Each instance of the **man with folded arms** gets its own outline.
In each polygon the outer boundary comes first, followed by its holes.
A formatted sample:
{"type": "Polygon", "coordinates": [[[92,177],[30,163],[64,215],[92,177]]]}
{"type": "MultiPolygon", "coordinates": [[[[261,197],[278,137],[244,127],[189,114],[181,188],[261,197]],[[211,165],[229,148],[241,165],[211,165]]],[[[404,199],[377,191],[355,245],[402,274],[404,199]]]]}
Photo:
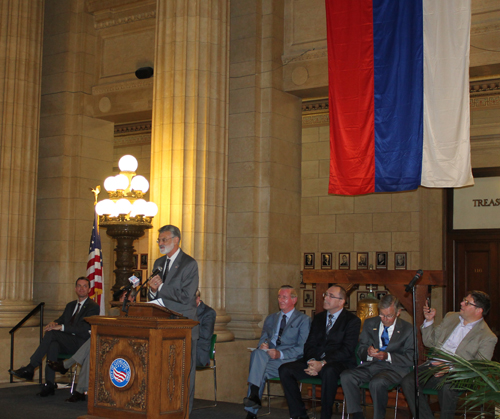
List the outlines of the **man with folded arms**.
{"type": "Polygon", "coordinates": [[[318,377],[322,380],[321,398],[322,402],[321,419],[331,419],[335,397],[341,372],[348,368],[356,367],[355,349],[358,341],[361,321],[357,316],[343,309],[347,296],[345,289],[338,285],[333,285],[324,294],[323,311],[314,317],[309,335],[304,346],[304,356],[297,361],[281,365],[279,373],[289,407],[291,419],[308,419],[307,412],[300,391],[298,381],[305,378],[318,377]]]}
{"type": "MultiPolygon", "coordinates": [[[[42,364],[42,360],[46,355],[48,361],[56,361],[60,352],[73,354],[89,339],[91,326],[83,318],[98,315],[100,311],[99,305],[87,297],[90,291],[90,282],[88,278],[84,277],[79,277],[76,282],[76,291],[78,299],[67,304],[63,313],[59,318],[54,321],[49,323],[44,329],[45,333],[43,340],[30,359],[30,363],[26,367],[22,367],[16,370],[8,370],[11,374],[24,379],[33,380],[34,370],[42,364]]],[[[45,382],[39,395],[42,397],[55,394],[55,371],[47,364],[45,370],[45,382]]]]}
{"type": "MultiPolygon", "coordinates": [[[[459,312],[448,312],[439,326],[435,325],[434,321],[436,310],[425,305],[423,309],[425,320],[421,328],[423,343],[427,348],[435,348],[458,355],[467,360],[478,359],[484,359],[491,360],[497,340],[496,336],[490,329],[484,320],[490,309],[491,304],[489,295],[481,291],[469,291],[460,304],[461,308],[459,312]]],[[[460,393],[450,388],[449,384],[440,385],[445,378],[444,373],[438,373],[427,381],[419,380],[420,389],[428,388],[437,389],[441,412],[440,419],[454,419],[456,407],[460,393]]],[[[401,385],[413,415],[416,416],[415,401],[415,376],[413,372],[403,378],[401,385]]],[[[420,391],[419,404],[419,415],[421,419],[430,419],[434,418],[433,414],[425,396],[420,391]]],[[[440,361],[431,359],[419,366],[418,376],[422,377],[423,372],[440,364],[440,361]]]]}
{"type": "Polygon", "coordinates": [[[373,419],[384,419],[388,400],[388,387],[394,384],[398,384],[409,371],[413,364],[414,349],[413,338],[413,327],[407,322],[399,318],[401,310],[398,299],[392,295],[386,295],[379,302],[379,317],[367,318],[364,323],[363,329],[361,334],[357,353],[362,363],[354,369],[344,370],[341,375],[342,388],[345,396],[347,413],[354,419],[364,419],[361,403],[361,395],[359,387],[363,383],[369,382],[369,387],[373,402],[373,419]]]}
{"type": "Polygon", "coordinates": [[[290,285],[283,285],[278,293],[279,312],[269,315],[265,320],[257,349],[253,351],[250,359],[248,396],[244,398],[244,405],[247,412],[246,419],[256,419],[258,410],[261,406],[261,399],[267,379],[278,377],[278,369],[282,364],[293,361],[302,356],[305,342],[309,333],[310,325],[310,318],[294,308],[297,301],[297,293],[290,285]]]}

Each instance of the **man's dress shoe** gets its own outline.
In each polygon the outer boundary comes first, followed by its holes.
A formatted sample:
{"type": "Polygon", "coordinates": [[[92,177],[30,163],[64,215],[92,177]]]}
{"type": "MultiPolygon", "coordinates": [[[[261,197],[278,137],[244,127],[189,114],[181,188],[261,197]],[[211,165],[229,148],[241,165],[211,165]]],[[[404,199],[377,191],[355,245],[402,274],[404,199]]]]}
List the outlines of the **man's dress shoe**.
{"type": "Polygon", "coordinates": [[[67,399],[65,401],[70,403],[74,403],[80,401],[86,402],[86,398],[85,394],[79,393],[79,392],[75,390],[71,396],[67,399]]]}
{"type": "Polygon", "coordinates": [[[16,370],[9,370],[9,373],[19,378],[25,379],[29,381],[33,380],[34,373],[34,369],[29,366],[25,366],[27,367],[22,367],[16,370]]]}
{"type": "Polygon", "coordinates": [[[246,419],[257,419],[257,416],[254,414],[250,412],[249,411],[246,417],[246,419]]]}
{"type": "Polygon", "coordinates": [[[64,367],[64,365],[63,361],[52,361],[48,360],[47,363],[51,369],[64,375],[65,374],[68,372],[68,369],[64,367]]]}
{"type": "Polygon", "coordinates": [[[244,400],[244,406],[247,407],[261,407],[261,401],[258,396],[254,395],[250,395],[249,397],[245,397],[244,400]]]}
{"type": "Polygon", "coordinates": [[[36,395],[39,395],[41,397],[46,397],[50,395],[54,395],[56,386],[54,383],[48,381],[42,386],[42,390],[36,395]]]}

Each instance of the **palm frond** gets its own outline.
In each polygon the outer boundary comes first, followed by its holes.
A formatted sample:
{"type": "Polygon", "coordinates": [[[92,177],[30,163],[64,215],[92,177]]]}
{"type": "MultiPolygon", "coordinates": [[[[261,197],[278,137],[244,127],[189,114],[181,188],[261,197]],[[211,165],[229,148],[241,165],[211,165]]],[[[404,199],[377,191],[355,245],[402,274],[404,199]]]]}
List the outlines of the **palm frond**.
{"type": "Polygon", "coordinates": [[[492,405],[500,409],[500,363],[484,359],[472,360],[467,360],[457,355],[447,353],[441,350],[433,349],[428,353],[430,358],[441,361],[442,363],[433,367],[421,374],[424,381],[428,380],[433,375],[439,373],[444,373],[443,379],[440,386],[447,384],[457,391],[464,391],[468,393],[464,405],[469,409],[474,409],[483,405],[492,405]]]}

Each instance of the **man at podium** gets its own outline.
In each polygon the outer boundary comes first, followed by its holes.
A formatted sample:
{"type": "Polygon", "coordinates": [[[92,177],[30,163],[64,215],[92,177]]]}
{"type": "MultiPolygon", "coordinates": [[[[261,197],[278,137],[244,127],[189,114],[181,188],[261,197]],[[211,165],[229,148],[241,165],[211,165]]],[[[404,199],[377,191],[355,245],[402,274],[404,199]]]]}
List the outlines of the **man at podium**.
{"type": "MultiPolygon", "coordinates": [[[[192,320],[198,321],[197,314],[196,293],[199,283],[198,266],[196,260],[182,251],[179,245],[181,238],[181,233],[178,227],[171,225],[165,225],[159,229],[158,243],[160,252],[163,256],[154,262],[153,271],[161,268],[161,273],[150,279],[149,300],[169,309],[175,311],[192,320]]],[[[190,409],[191,413],[194,397],[194,390],[196,366],[196,346],[199,333],[199,325],[192,329],[190,384],[190,409]]]]}

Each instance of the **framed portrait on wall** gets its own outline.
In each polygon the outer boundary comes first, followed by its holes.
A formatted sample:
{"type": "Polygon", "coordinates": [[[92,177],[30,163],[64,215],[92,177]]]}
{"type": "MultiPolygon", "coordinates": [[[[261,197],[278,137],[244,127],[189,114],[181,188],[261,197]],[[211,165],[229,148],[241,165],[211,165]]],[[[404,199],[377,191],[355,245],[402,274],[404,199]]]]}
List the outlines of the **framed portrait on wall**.
{"type": "Polygon", "coordinates": [[[315,307],[315,291],[311,289],[305,289],[303,292],[303,307],[315,307]]]}
{"type": "Polygon", "coordinates": [[[139,255],[137,254],[133,254],[133,256],[134,264],[133,269],[139,269],[139,255]]]}
{"type": "Polygon", "coordinates": [[[399,253],[395,253],[395,259],[394,261],[396,270],[406,270],[407,268],[407,253],[405,252],[401,252],[399,253]]]}
{"type": "Polygon", "coordinates": [[[376,252],[376,269],[387,269],[388,253],[389,252],[376,252]]]}
{"type": "Polygon", "coordinates": [[[332,253],[321,253],[321,269],[332,269],[332,253]]]}
{"type": "Polygon", "coordinates": [[[358,252],[357,255],[357,269],[360,270],[368,269],[368,252],[358,252]]]}
{"type": "Polygon", "coordinates": [[[314,269],[315,261],[315,254],[313,253],[304,253],[304,269],[314,269]]]}
{"type": "Polygon", "coordinates": [[[350,253],[339,253],[339,269],[350,269],[350,253]]]}

